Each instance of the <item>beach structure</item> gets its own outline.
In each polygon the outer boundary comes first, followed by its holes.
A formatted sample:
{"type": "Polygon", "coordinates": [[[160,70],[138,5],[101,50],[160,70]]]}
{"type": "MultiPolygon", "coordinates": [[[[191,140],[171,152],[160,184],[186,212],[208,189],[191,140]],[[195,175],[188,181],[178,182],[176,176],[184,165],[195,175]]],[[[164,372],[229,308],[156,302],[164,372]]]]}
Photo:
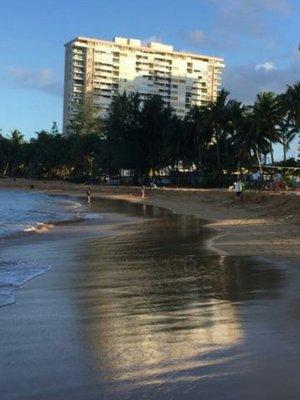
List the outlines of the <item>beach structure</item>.
{"type": "Polygon", "coordinates": [[[68,122],[76,111],[77,107],[88,95],[99,114],[105,115],[111,103],[113,96],[117,94],[139,92],[142,100],[152,95],[159,94],[167,105],[171,105],[179,116],[184,116],[192,105],[204,105],[216,98],[221,85],[221,79],[224,63],[222,58],[213,57],[197,54],[174,51],[173,47],[169,45],[153,42],[144,45],[140,40],[117,37],[110,41],[81,37],[77,37],[65,44],[64,112],[63,119],[64,132],[66,133],[68,122]]]}

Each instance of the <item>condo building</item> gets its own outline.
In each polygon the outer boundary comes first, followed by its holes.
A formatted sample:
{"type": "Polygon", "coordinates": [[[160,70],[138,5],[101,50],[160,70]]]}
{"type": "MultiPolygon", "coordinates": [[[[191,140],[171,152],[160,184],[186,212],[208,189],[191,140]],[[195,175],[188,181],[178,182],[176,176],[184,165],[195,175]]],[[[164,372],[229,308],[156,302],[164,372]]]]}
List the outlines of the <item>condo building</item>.
{"type": "Polygon", "coordinates": [[[140,40],[117,37],[112,41],[101,40],[82,37],[78,37],[65,44],[64,112],[63,119],[64,132],[67,132],[68,120],[76,113],[77,105],[89,96],[99,113],[105,115],[115,94],[139,92],[142,100],[154,94],[159,94],[167,105],[172,106],[177,114],[183,117],[192,105],[204,105],[215,99],[220,88],[222,72],[224,67],[223,59],[219,58],[183,52],[174,51],[172,46],[153,42],[143,45],[140,40]]]}

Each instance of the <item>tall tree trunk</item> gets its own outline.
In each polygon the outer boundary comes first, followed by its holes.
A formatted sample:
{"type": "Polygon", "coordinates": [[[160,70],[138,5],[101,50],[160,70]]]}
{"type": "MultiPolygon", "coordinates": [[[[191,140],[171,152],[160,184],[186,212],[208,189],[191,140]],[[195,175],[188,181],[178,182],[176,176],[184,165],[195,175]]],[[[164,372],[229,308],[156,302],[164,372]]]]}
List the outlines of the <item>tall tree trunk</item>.
{"type": "Polygon", "coordinates": [[[267,163],[267,153],[265,153],[264,155],[263,153],[264,158],[264,162],[263,162],[265,166],[267,163]]]}
{"type": "Polygon", "coordinates": [[[261,174],[263,173],[261,165],[261,162],[259,154],[257,145],[256,144],[255,151],[258,162],[259,168],[261,174]]]}
{"type": "Polygon", "coordinates": [[[239,157],[238,162],[237,168],[238,172],[238,175],[240,175],[240,159],[239,157]]]}
{"type": "Polygon", "coordinates": [[[217,140],[216,143],[216,152],[217,156],[218,170],[220,167],[220,163],[221,165],[220,161],[220,157],[219,144],[217,140]]]}
{"type": "Polygon", "coordinates": [[[274,163],[274,153],[273,148],[270,153],[271,155],[271,162],[273,166],[274,163]]]}
{"type": "Polygon", "coordinates": [[[198,151],[198,170],[199,170],[201,169],[202,171],[202,155],[201,146],[199,146],[198,151]]]}
{"type": "Polygon", "coordinates": [[[238,153],[238,163],[237,168],[239,176],[240,174],[240,168],[242,153],[242,146],[240,150],[238,153]]]}
{"type": "Polygon", "coordinates": [[[272,141],[270,139],[270,150],[271,160],[272,166],[274,163],[274,153],[272,145],[272,141]]]}
{"type": "Polygon", "coordinates": [[[9,162],[7,162],[4,169],[3,176],[5,176],[7,172],[9,166],[9,162]]]}
{"type": "Polygon", "coordinates": [[[286,142],[283,142],[283,150],[284,162],[286,162],[286,158],[287,148],[286,142]]]}

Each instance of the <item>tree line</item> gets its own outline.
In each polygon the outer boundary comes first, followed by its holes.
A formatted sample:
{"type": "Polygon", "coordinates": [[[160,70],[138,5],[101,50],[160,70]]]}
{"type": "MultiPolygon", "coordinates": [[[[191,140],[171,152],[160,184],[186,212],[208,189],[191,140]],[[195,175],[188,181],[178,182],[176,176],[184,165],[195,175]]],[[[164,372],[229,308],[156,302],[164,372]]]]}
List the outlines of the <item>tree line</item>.
{"type": "Polygon", "coordinates": [[[253,105],[249,106],[230,98],[229,92],[223,89],[219,93],[217,99],[203,106],[192,106],[184,118],[180,118],[171,107],[167,106],[159,95],[154,95],[143,101],[138,93],[130,94],[121,94],[114,97],[105,118],[99,117],[89,98],[79,105],[77,111],[70,121],[67,136],[60,133],[55,122],[50,130],[37,132],[34,138],[26,141],[20,131],[14,129],[8,137],[0,134],[0,174],[4,176],[84,180],[88,177],[94,179],[105,176],[119,176],[122,170],[129,170],[136,181],[143,176],[165,174],[177,176],[184,173],[201,175],[203,177],[219,177],[219,181],[232,172],[244,168],[260,167],[269,158],[274,162],[274,144],[281,144],[283,151],[283,162],[287,163],[287,152],[291,143],[300,129],[300,81],[288,87],[284,93],[277,95],[272,92],[263,92],[258,94],[253,105]]]}

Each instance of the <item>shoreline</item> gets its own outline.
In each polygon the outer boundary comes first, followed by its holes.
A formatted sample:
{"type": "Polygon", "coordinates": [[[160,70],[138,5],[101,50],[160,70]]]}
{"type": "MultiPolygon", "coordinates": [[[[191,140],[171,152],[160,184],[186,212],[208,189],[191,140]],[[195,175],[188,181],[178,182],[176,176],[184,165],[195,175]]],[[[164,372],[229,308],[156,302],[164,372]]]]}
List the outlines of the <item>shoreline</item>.
{"type": "MultiPolygon", "coordinates": [[[[293,193],[253,192],[249,191],[244,194],[244,200],[238,203],[234,198],[234,194],[225,190],[215,189],[167,189],[147,190],[147,197],[142,201],[140,195],[141,191],[139,187],[123,187],[92,185],[93,198],[114,199],[155,206],[167,209],[176,214],[193,215],[208,222],[206,226],[216,231],[216,236],[209,240],[208,246],[221,255],[261,256],[282,261],[288,261],[294,264],[299,264],[300,256],[300,197],[293,193]]],[[[80,199],[85,198],[86,185],[81,185],[56,181],[37,181],[21,179],[15,181],[11,179],[1,179],[0,184],[0,189],[20,189],[31,190],[30,185],[35,185],[33,190],[43,191],[50,195],[60,195],[75,196],[80,199]]]]}
{"type": "MultiPolygon", "coordinates": [[[[65,240],[72,242],[82,239],[97,238],[109,238],[117,237],[128,234],[131,226],[142,222],[140,218],[133,217],[114,213],[106,213],[103,215],[93,210],[87,208],[80,217],[63,220],[46,221],[42,223],[38,223],[30,229],[16,231],[0,237],[0,249],[1,257],[0,261],[10,266],[13,270],[9,277],[4,273],[4,279],[3,283],[0,276],[0,310],[15,303],[20,294],[19,290],[30,287],[38,277],[40,278],[51,271],[52,266],[41,263],[32,256],[29,261],[24,261],[22,257],[14,257],[14,248],[19,255],[20,253],[19,249],[25,246],[41,245],[45,245],[65,240]],[[26,273],[23,277],[18,271],[20,265],[26,265],[26,273]],[[92,218],[88,218],[88,214],[92,214],[92,218]],[[7,251],[10,256],[6,257],[7,251]]],[[[68,198],[72,201],[75,199],[81,202],[84,207],[84,203],[80,197],[66,194],[62,194],[63,197],[68,198]]],[[[33,195],[38,192],[31,191],[33,195]]]]}
{"type": "MultiPolygon", "coordinates": [[[[14,294],[16,301],[12,307],[2,307],[0,333],[2,340],[0,359],[2,394],[7,399],[65,399],[80,400],[84,398],[113,400],[121,395],[126,399],[157,398],[157,392],[166,394],[163,398],[169,398],[170,393],[186,393],[187,384],[196,394],[200,391],[212,399],[217,386],[217,394],[230,392],[239,378],[240,388],[236,388],[237,398],[242,397],[247,384],[254,390],[250,397],[257,398],[256,384],[259,376],[269,376],[270,393],[274,391],[274,375],[284,381],[293,378],[292,382],[298,389],[297,371],[299,327],[294,321],[298,306],[299,269],[279,261],[270,263],[263,257],[224,257],[225,252],[218,243],[228,240],[228,229],[219,218],[210,223],[207,217],[217,211],[215,204],[200,203],[196,193],[186,196],[181,192],[155,192],[144,202],[154,207],[142,207],[137,188],[115,188],[113,193],[95,188],[90,212],[103,213],[104,218],[59,225],[47,232],[15,238],[3,250],[4,259],[21,258],[24,263],[39,261],[42,265],[50,265],[51,269],[30,281],[14,294]],[[183,210],[189,215],[201,215],[202,219],[172,215],[183,210]],[[174,377],[177,373],[180,379],[174,386],[174,377]],[[287,337],[286,332],[292,327],[292,335],[287,337]],[[107,202],[104,197],[117,200],[107,202]],[[246,364],[253,368],[244,370],[246,364]]],[[[59,189],[39,188],[49,195],[70,195],[85,200],[85,187],[59,189]]]]}

